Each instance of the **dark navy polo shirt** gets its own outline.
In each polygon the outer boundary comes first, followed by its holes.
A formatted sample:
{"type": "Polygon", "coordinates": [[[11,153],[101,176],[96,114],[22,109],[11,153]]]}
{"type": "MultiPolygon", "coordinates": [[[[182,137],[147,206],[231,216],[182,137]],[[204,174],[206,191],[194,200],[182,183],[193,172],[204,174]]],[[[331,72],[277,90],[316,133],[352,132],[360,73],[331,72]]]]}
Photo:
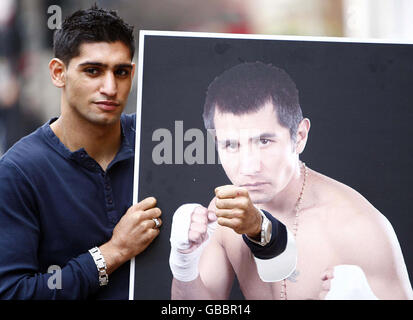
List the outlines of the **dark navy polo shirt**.
{"type": "Polygon", "coordinates": [[[0,160],[0,299],[127,299],[129,284],[129,261],[109,276],[109,284],[104,287],[99,287],[97,268],[88,250],[110,240],[114,228],[122,216],[132,204],[135,130],[135,115],[121,115],[122,141],[120,150],[105,172],[83,149],[72,152],[64,146],[50,128],[53,119],[14,145],[0,160]],[[61,269],[61,289],[56,288],[58,272],[53,265],[61,269]]]}

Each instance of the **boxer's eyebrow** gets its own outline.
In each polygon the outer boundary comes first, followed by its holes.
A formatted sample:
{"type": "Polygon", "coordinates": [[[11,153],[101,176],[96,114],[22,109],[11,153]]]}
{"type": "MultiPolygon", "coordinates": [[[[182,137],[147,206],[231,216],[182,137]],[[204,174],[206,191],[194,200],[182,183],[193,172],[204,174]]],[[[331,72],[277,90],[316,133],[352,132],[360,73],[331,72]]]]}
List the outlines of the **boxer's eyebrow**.
{"type": "Polygon", "coordinates": [[[278,136],[274,133],[261,133],[261,134],[254,136],[250,138],[251,140],[268,139],[278,138],[276,137],[278,136]]]}
{"type": "MultiPolygon", "coordinates": [[[[275,139],[278,137],[277,134],[273,133],[268,133],[264,132],[257,135],[253,136],[248,139],[251,141],[255,141],[261,139],[275,139]]],[[[216,139],[217,143],[238,143],[239,141],[238,139],[230,138],[226,139],[216,139]]]]}
{"type": "Polygon", "coordinates": [[[235,143],[239,143],[239,140],[238,139],[234,139],[230,138],[231,139],[217,139],[217,143],[220,144],[235,143]]]}

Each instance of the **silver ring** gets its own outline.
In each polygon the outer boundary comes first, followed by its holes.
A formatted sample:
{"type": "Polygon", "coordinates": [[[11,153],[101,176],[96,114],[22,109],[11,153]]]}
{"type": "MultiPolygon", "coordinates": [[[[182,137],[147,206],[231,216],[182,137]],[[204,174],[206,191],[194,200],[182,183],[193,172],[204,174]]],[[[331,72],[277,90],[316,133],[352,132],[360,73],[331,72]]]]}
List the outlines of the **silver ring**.
{"type": "Polygon", "coordinates": [[[159,228],[160,224],[159,220],[156,218],[152,218],[152,219],[155,223],[155,228],[159,228]]]}

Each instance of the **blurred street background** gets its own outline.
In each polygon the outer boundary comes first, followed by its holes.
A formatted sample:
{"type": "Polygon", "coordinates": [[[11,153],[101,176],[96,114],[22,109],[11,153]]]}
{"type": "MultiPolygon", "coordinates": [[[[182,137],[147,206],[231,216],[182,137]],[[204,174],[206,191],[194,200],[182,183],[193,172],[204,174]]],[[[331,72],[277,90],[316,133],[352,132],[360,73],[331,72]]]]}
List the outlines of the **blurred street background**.
{"type": "MultiPolygon", "coordinates": [[[[120,16],[135,27],[136,43],[137,47],[139,29],[150,30],[190,31],[284,35],[347,37],[363,39],[383,39],[413,43],[413,1],[409,0],[207,0],[81,0],[0,0],[0,156],[21,137],[29,133],[52,117],[59,115],[60,91],[51,84],[48,71],[48,63],[52,56],[52,44],[53,32],[60,21],[77,9],[87,8],[95,3],[99,6],[118,10],[120,16]]],[[[125,112],[133,112],[136,105],[136,80],[125,112]]]]}

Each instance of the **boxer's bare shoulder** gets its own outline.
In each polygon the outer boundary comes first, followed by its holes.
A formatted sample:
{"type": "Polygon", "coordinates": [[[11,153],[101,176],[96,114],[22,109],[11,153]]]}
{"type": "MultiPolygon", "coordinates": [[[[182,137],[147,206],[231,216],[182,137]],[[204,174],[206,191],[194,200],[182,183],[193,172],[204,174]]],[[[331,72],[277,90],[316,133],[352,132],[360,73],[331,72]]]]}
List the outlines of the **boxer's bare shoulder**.
{"type": "Polygon", "coordinates": [[[356,190],[338,181],[310,169],[310,176],[308,190],[305,196],[308,209],[315,209],[324,213],[329,220],[336,224],[342,224],[341,228],[351,224],[351,219],[360,222],[366,222],[379,223],[382,218],[382,214],[364,197],[356,190]]]}
{"type": "Polygon", "coordinates": [[[411,290],[406,268],[400,246],[392,226],[386,217],[358,192],[351,187],[311,170],[311,193],[316,202],[315,208],[319,212],[315,216],[321,217],[320,221],[324,224],[328,240],[331,244],[341,264],[357,265],[363,269],[372,288],[378,297],[388,299],[393,297],[406,298],[411,290]],[[389,288],[394,288],[388,296],[389,288]]]}
{"type": "Polygon", "coordinates": [[[360,242],[369,243],[373,246],[383,247],[385,241],[391,241],[394,233],[390,224],[386,218],[364,197],[354,189],[340,182],[312,170],[308,197],[310,197],[310,208],[317,212],[314,218],[319,218],[325,225],[325,229],[328,234],[329,239],[335,243],[343,254],[346,255],[346,249],[352,244],[357,247],[359,247],[360,242]]]}

